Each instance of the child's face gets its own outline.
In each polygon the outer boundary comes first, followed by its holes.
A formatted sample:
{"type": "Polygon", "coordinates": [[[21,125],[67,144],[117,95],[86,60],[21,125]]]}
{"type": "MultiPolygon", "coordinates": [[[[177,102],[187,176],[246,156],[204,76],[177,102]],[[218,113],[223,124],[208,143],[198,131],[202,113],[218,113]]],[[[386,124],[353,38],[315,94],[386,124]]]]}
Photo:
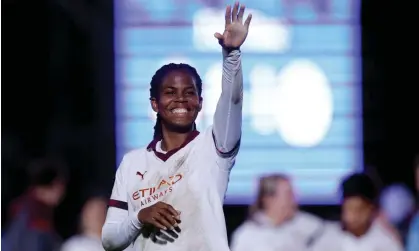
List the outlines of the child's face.
{"type": "Polygon", "coordinates": [[[374,204],[360,197],[354,196],[345,199],[342,206],[342,222],[346,230],[357,236],[363,235],[368,229],[370,225],[374,218],[374,204]]]}

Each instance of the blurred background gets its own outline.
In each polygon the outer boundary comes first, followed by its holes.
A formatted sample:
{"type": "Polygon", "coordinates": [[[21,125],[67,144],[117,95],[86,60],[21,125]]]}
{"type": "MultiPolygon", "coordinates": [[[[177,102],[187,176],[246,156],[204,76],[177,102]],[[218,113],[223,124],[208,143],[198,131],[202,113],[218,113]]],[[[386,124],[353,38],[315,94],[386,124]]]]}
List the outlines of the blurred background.
{"type": "MultiPolygon", "coordinates": [[[[337,218],[339,213],[337,186],[342,177],[354,171],[364,170],[374,176],[382,188],[398,183],[405,185],[410,192],[414,192],[414,160],[419,151],[419,116],[417,61],[415,57],[418,41],[414,35],[414,15],[404,14],[412,7],[413,1],[386,2],[374,0],[360,2],[348,0],[266,1],[242,0],[254,17],[248,40],[243,48],[243,63],[245,86],[243,142],[236,166],[233,171],[224,209],[229,234],[246,218],[247,204],[254,200],[257,177],[274,172],[286,173],[294,179],[298,198],[304,209],[326,218],[337,218]],[[287,118],[290,108],[296,116],[287,118]]],[[[210,124],[221,85],[221,53],[212,33],[222,31],[224,6],[233,2],[221,0],[162,0],[158,1],[126,0],[113,1],[109,0],[50,0],[41,2],[2,1],[2,155],[1,159],[2,229],[9,223],[11,202],[24,193],[30,182],[27,167],[35,158],[44,157],[58,159],[66,165],[66,192],[54,215],[57,232],[64,240],[72,236],[79,230],[80,213],[89,197],[109,197],[117,166],[124,153],[147,143],[151,139],[154,116],[148,105],[148,85],[154,72],[163,64],[171,62],[184,62],[196,67],[204,81],[204,108],[197,125],[202,129],[210,124]]]]}

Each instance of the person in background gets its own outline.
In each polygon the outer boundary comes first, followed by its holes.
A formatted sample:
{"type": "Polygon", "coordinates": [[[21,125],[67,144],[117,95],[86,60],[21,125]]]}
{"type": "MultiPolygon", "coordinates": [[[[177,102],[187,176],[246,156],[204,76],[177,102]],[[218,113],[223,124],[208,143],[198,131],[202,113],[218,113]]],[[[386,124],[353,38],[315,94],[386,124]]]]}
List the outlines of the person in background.
{"type": "Polygon", "coordinates": [[[101,241],[101,233],[103,225],[105,221],[106,216],[107,200],[103,198],[99,197],[93,197],[86,202],[82,209],[80,221],[80,227],[81,233],[71,238],[64,243],[60,251],[104,251],[101,241]]]}
{"type": "Polygon", "coordinates": [[[260,179],[257,199],[255,203],[250,207],[248,220],[243,223],[233,234],[231,244],[231,251],[253,251],[257,250],[266,251],[282,251],[305,250],[311,247],[322,233],[324,227],[324,223],[321,219],[309,214],[300,211],[296,202],[291,182],[289,178],[280,174],[275,174],[260,179]]]}
{"type": "Polygon", "coordinates": [[[341,187],[343,195],[343,199],[341,216],[341,220],[340,224],[329,224],[322,238],[318,242],[314,250],[323,251],[372,251],[376,250],[385,251],[403,251],[401,243],[388,228],[384,227],[381,222],[377,217],[379,214],[379,210],[377,203],[378,192],[371,178],[364,174],[357,174],[349,175],[342,183],[341,187]]]}
{"type": "Polygon", "coordinates": [[[380,199],[381,214],[379,216],[384,224],[384,226],[387,226],[398,235],[401,241],[405,242],[406,237],[408,230],[410,221],[414,213],[415,207],[415,201],[414,196],[411,192],[405,185],[401,184],[393,184],[393,185],[386,187],[381,194],[380,199]]]}
{"type": "MultiPolygon", "coordinates": [[[[419,250],[419,210],[416,209],[416,212],[413,218],[412,218],[408,232],[406,243],[406,251],[415,251],[419,250]]],[[[419,194],[419,155],[416,159],[415,164],[415,185],[417,193],[418,196],[419,194]]]]}
{"type": "Polygon", "coordinates": [[[44,159],[35,160],[28,167],[28,173],[30,185],[26,192],[13,203],[10,210],[10,218],[12,219],[2,239],[2,251],[55,251],[60,248],[61,240],[55,232],[53,218],[54,209],[59,205],[64,196],[66,188],[67,174],[66,166],[61,162],[51,159],[44,159]]]}

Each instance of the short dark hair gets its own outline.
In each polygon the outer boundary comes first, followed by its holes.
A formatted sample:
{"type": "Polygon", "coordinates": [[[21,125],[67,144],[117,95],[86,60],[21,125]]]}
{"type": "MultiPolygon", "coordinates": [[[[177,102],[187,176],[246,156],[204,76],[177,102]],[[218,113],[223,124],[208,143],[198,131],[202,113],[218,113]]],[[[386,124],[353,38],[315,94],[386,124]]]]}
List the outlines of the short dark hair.
{"type": "Polygon", "coordinates": [[[28,171],[29,184],[32,186],[47,186],[58,180],[66,181],[68,177],[68,170],[66,164],[60,160],[49,158],[41,158],[33,161],[28,165],[28,171]]]}
{"type": "Polygon", "coordinates": [[[361,197],[375,204],[377,202],[378,190],[372,179],[368,175],[361,173],[356,173],[351,175],[344,179],[341,185],[342,193],[344,199],[350,197],[356,196],[361,197]]]}
{"type": "MultiPolygon", "coordinates": [[[[202,92],[202,80],[195,68],[187,64],[180,63],[180,64],[171,63],[166,65],[165,65],[158,69],[152,78],[150,85],[150,99],[154,98],[158,100],[159,96],[159,88],[165,77],[170,73],[174,71],[184,71],[191,75],[195,80],[198,91],[198,95],[201,96],[202,92]]],[[[156,123],[154,127],[154,134],[153,139],[162,138],[161,125],[161,119],[159,114],[157,113],[156,123]]],[[[196,128],[195,122],[194,127],[196,128]]]]}

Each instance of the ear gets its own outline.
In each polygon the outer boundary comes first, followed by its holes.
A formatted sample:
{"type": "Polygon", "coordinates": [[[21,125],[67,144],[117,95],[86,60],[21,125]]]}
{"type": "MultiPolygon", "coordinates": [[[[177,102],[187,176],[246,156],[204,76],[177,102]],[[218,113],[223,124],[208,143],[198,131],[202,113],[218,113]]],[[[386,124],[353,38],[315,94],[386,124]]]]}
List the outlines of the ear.
{"type": "Polygon", "coordinates": [[[152,108],[154,112],[158,113],[158,104],[156,98],[150,98],[150,103],[152,108]]]}
{"type": "Polygon", "coordinates": [[[199,105],[198,112],[200,112],[202,110],[203,98],[201,97],[199,97],[199,105]]]}

